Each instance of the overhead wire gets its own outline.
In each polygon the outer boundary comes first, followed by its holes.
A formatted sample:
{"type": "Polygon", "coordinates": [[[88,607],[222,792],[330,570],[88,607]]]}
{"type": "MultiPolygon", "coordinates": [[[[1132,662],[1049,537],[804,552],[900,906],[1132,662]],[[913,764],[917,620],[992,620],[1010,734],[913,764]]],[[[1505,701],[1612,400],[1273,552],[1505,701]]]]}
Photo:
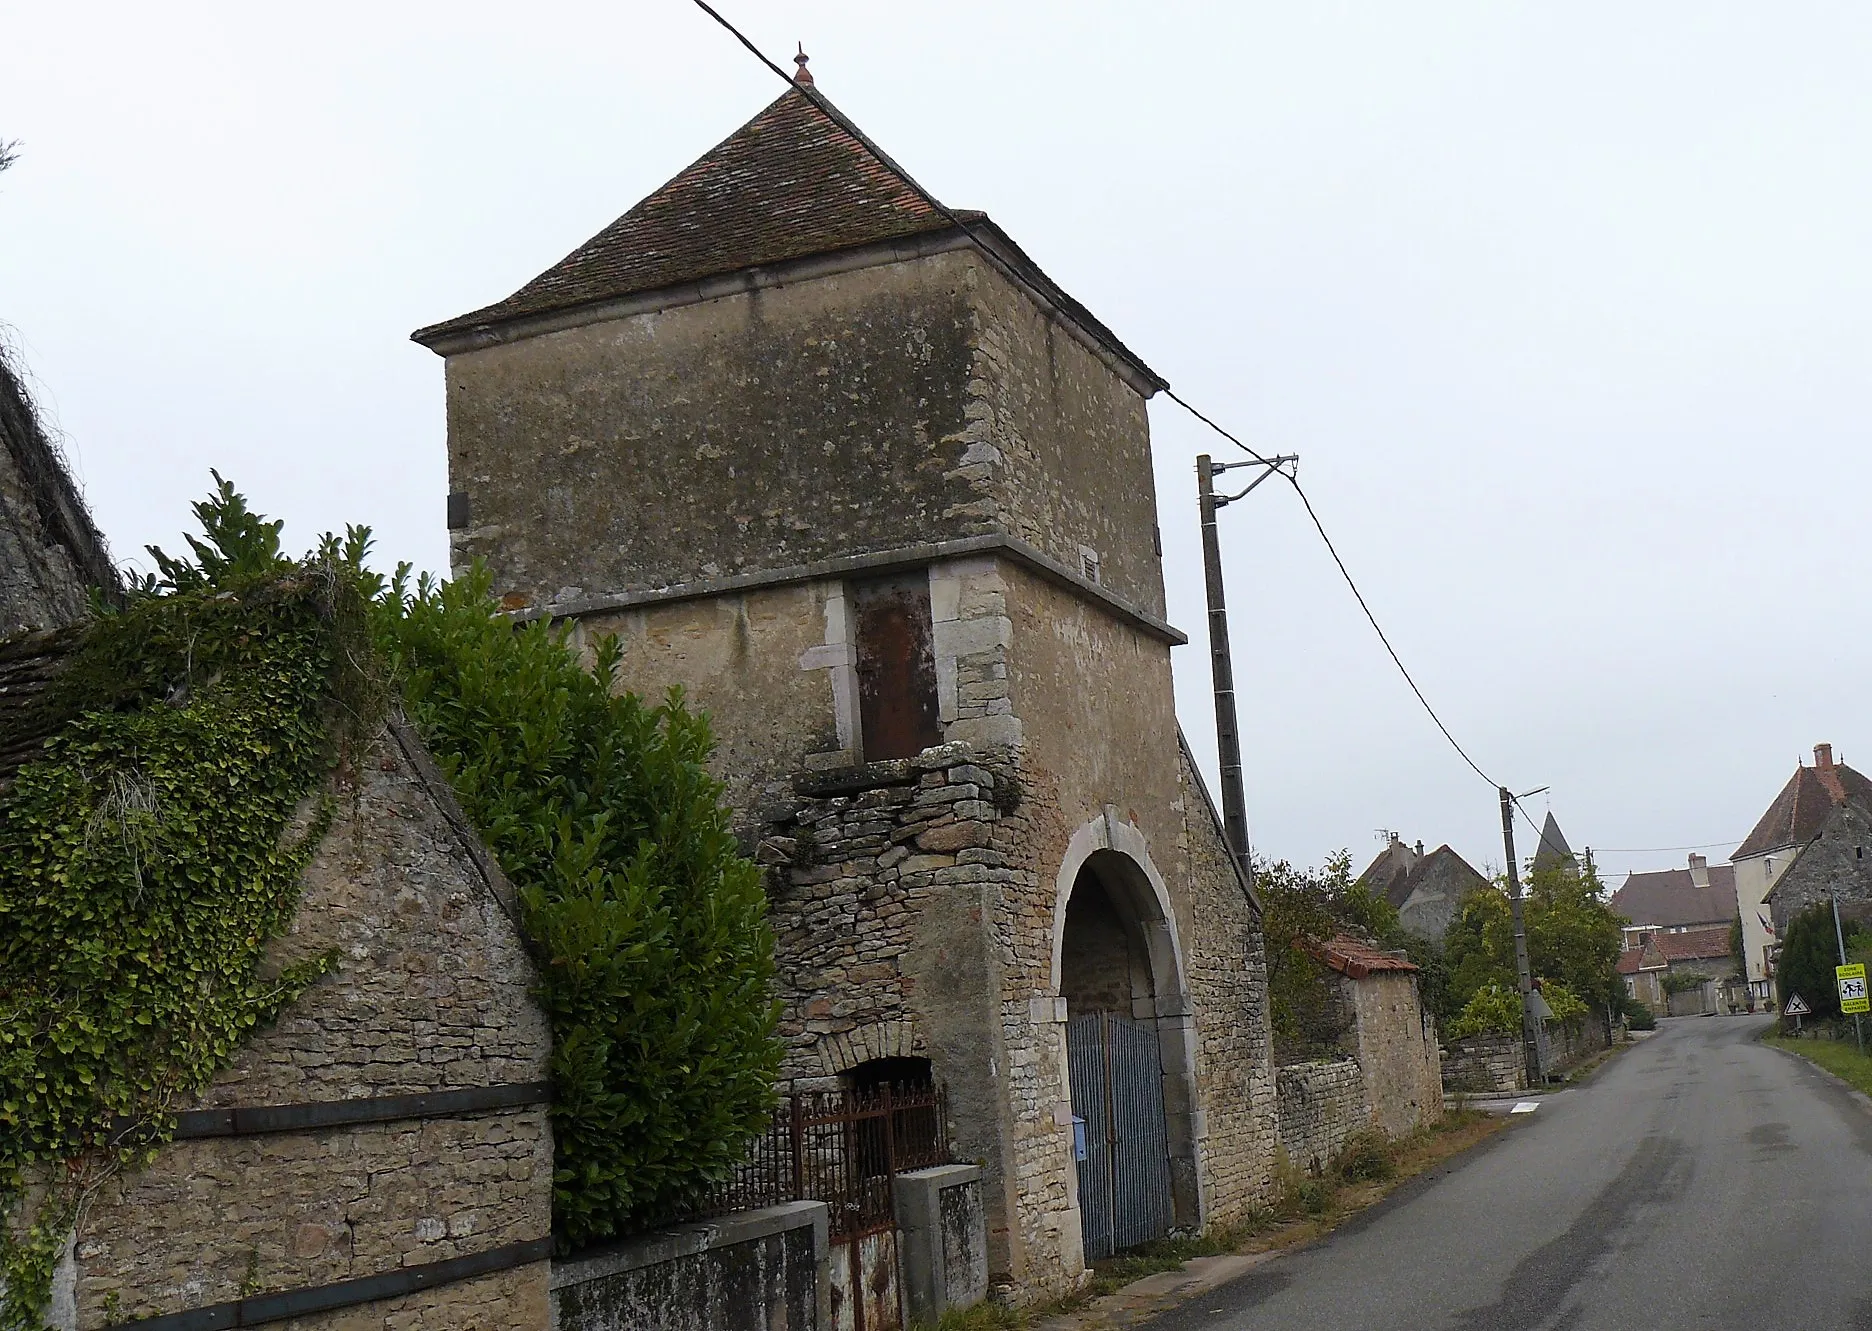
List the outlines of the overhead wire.
{"type": "MultiPolygon", "coordinates": [[[[880,165],[900,176],[935,213],[970,238],[989,262],[1016,285],[1052,287],[1048,295],[1064,297],[1064,292],[1038,271],[1018,272],[964,219],[953,212],[872,141],[810,84],[803,84],[776,63],[707,0],[691,1],[793,90],[808,99],[852,137],[880,165]]],[[[1400,657],[1343,560],[1297,477],[1274,467],[1294,490],[1333,562],[1378,639],[1421,707],[1464,764],[1487,784],[1498,790],[1507,789],[1479,766],[1446,725],[1400,657]]],[[[1275,467],[1273,462],[1163,383],[1160,389],[1170,401],[1263,466],[1275,467]]],[[[1539,828],[1517,798],[1512,802],[1538,834],[1539,828]]]]}

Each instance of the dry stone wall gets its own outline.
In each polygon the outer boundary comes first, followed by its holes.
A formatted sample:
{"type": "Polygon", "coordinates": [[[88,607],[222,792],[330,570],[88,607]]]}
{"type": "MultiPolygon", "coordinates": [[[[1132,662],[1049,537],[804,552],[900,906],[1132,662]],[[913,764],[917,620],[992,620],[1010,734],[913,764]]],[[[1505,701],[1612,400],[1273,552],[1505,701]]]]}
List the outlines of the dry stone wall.
{"type": "Polygon", "coordinates": [[[1278,1069],[1276,1076],[1279,1111],[1280,1146],[1290,1166],[1317,1176],[1329,1167],[1351,1135],[1372,1125],[1366,1080],[1356,1060],[1347,1058],[1291,1064],[1278,1069]]]}

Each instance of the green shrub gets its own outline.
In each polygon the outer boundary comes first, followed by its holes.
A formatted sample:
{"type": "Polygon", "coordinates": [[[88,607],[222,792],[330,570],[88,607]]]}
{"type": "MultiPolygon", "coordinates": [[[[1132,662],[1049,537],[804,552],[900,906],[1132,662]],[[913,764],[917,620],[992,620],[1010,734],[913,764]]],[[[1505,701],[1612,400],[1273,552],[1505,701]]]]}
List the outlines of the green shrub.
{"type": "Polygon", "coordinates": [[[1656,1017],[1648,1005],[1635,997],[1627,996],[1622,1001],[1621,1010],[1629,1030],[1648,1031],[1656,1029],[1656,1017]]]}
{"type": "Polygon", "coordinates": [[[1571,988],[1559,981],[1542,981],[1541,993],[1553,1014],[1552,1020],[1561,1023],[1574,1023],[1585,1017],[1589,1010],[1587,1004],[1575,994],[1571,988]]]}
{"type": "Polygon", "coordinates": [[[655,708],[613,688],[620,651],[615,638],[595,644],[595,669],[585,669],[562,633],[540,621],[518,628],[497,611],[482,571],[459,583],[406,585],[407,568],[379,604],[379,639],[409,713],[520,895],[525,928],[542,964],[541,998],[553,1026],[556,1227],[576,1247],[676,1212],[726,1175],[771,1112],[780,1051],[768,986],[774,963],[759,871],[737,851],[717,781],[704,768],[712,746],[706,721],[686,710],[677,694],[655,708]]]}
{"type": "Polygon", "coordinates": [[[1518,991],[1499,985],[1487,985],[1473,995],[1449,1029],[1450,1038],[1459,1039],[1467,1036],[1492,1033],[1518,1035],[1522,1030],[1522,1000],[1518,991]]]}

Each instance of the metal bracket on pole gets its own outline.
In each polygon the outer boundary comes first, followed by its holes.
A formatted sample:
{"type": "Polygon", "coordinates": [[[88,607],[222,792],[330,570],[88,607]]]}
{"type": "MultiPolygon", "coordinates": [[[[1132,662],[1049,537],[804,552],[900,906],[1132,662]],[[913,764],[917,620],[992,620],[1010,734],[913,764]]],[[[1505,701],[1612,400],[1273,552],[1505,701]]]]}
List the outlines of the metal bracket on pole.
{"type": "Polygon", "coordinates": [[[1229,848],[1250,886],[1254,881],[1246,815],[1240,743],[1216,513],[1217,509],[1242,498],[1273,474],[1292,475],[1281,468],[1290,464],[1297,470],[1298,455],[1218,464],[1206,453],[1197,458],[1200,527],[1203,550],[1213,684],[1215,700],[1222,811],[1229,848]],[[1233,496],[1218,496],[1214,489],[1214,476],[1241,467],[1261,467],[1261,475],[1233,496]]]}

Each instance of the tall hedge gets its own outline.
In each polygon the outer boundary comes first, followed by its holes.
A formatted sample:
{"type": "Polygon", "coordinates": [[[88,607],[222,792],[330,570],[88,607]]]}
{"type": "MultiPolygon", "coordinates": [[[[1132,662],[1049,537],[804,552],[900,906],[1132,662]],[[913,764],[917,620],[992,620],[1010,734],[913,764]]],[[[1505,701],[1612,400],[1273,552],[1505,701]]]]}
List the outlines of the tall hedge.
{"type": "Polygon", "coordinates": [[[379,602],[378,639],[405,706],[520,895],[525,928],[542,966],[541,996],[554,1032],[555,1226],[572,1247],[621,1233],[678,1210],[727,1173],[770,1112],[780,1053],[771,998],[772,942],[758,870],[738,852],[718,785],[705,771],[712,744],[707,724],[674,694],[657,707],[615,689],[618,643],[602,638],[588,667],[561,633],[540,621],[517,629],[497,611],[483,573],[453,584],[406,584],[406,569],[379,602]]]}

